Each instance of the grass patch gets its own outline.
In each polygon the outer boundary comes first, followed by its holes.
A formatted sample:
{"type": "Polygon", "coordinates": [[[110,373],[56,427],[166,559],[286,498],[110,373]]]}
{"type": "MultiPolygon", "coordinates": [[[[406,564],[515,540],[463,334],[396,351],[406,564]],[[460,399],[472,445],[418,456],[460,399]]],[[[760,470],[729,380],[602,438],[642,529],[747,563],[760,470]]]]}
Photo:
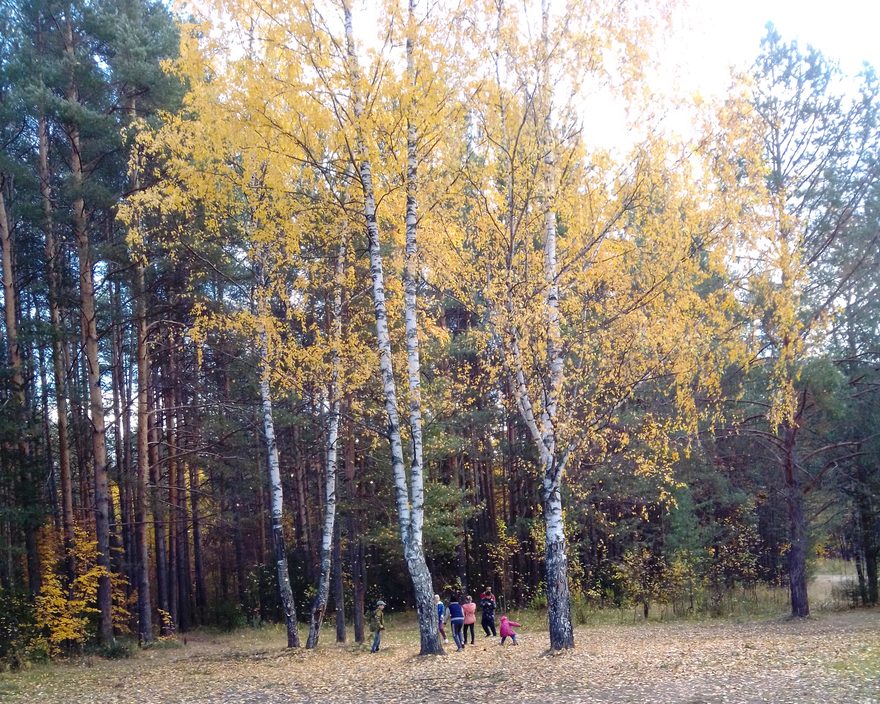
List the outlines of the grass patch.
{"type": "Polygon", "coordinates": [[[853,675],[860,678],[877,680],[880,679],[880,646],[867,646],[855,656],[847,660],[840,660],[830,663],[830,668],[836,671],[853,675]]]}

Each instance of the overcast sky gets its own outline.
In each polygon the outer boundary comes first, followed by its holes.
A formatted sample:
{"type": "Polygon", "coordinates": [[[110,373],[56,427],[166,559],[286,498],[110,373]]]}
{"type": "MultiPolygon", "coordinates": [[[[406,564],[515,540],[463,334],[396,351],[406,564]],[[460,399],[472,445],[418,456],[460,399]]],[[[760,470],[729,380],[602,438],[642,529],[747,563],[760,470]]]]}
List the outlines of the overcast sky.
{"type": "Polygon", "coordinates": [[[726,82],[726,67],[731,64],[748,65],[757,53],[767,22],[772,21],[785,40],[796,39],[801,43],[814,45],[828,57],[838,60],[845,71],[856,74],[865,60],[880,68],[880,0],[693,0],[682,34],[687,40],[677,47],[700,89],[710,92],[718,85],[721,91],[726,82]]]}

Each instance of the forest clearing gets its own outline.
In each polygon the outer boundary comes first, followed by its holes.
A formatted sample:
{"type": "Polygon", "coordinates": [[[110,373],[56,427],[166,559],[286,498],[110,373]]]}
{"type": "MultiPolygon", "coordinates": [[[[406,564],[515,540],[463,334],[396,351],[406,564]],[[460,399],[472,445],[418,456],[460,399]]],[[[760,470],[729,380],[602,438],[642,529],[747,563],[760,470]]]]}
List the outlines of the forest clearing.
{"type": "MultiPolygon", "coordinates": [[[[12,700],[47,702],[466,700],[699,701],[871,701],[880,655],[880,82],[870,65],[877,43],[854,45],[846,63],[773,24],[759,5],[650,0],[0,0],[0,677],[12,700]],[[749,36],[733,65],[688,48],[724,41],[733,6],[749,36]],[[699,77],[710,58],[719,74],[699,77]]],[[[880,4],[818,20],[880,25],[880,4]]]]}
{"type": "Polygon", "coordinates": [[[365,645],[335,644],[316,651],[285,651],[285,631],[276,627],[212,635],[202,632],[190,634],[184,647],[153,647],[125,660],[78,660],[0,677],[0,698],[12,703],[71,704],[169,704],[186,702],[212,704],[343,704],[377,700],[385,702],[575,702],[611,704],[689,703],[864,704],[880,701],[880,610],[827,612],[799,622],[783,618],[737,623],[729,621],[633,623],[627,616],[622,623],[576,628],[577,648],[558,656],[548,655],[545,627],[539,615],[517,614],[524,624],[519,646],[500,646],[497,638],[477,637],[475,646],[444,657],[418,658],[417,624],[410,616],[389,626],[387,649],[371,655],[365,645]]]}

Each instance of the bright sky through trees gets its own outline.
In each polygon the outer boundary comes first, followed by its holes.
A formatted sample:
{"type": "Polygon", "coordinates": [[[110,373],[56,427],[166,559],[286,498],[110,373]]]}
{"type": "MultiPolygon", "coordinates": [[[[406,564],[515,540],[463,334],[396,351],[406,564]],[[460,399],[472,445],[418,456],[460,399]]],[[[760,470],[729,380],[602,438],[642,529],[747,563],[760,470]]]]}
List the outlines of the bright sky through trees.
{"type": "Polygon", "coordinates": [[[861,0],[842,0],[832,3],[809,0],[743,0],[739,1],[697,0],[692,3],[691,12],[679,14],[686,25],[681,28],[681,41],[676,41],[674,50],[685,69],[682,76],[704,92],[723,91],[727,83],[727,66],[732,64],[744,68],[753,60],[767,22],[772,22],[783,36],[817,47],[828,57],[839,61],[846,72],[856,74],[865,60],[875,66],[880,65],[880,45],[876,37],[876,29],[880,21],[880,4],[861,0]]]}

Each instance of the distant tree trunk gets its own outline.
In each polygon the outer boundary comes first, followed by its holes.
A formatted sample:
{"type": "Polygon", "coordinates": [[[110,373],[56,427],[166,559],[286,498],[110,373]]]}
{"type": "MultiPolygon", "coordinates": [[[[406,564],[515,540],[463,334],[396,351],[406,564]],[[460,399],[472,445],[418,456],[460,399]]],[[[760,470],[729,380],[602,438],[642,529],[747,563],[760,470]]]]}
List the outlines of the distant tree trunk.
{"type": "Polygon", "coordinates": [[[195,575],[195,601],[198,623],[204,625],[206,616],[207,598],[205,581],[201,524],[201,516],[199,504],[201,493],[198,470],[196,463],[192,461],[189,466],[189,486],[191,501],[192,540],[195,575]]]}
{"type": "MultiPolygon", "coordinates": [[[[79,267],[81,314],[89,397],[94,479],[94,508],[98,555],[97,564],[106,571],[98,580],[97,604],[99,611],[99,639],[104,645],[114,641],[112,614],[112,591],[110,573],[109,491],[107,466],[106,435],[99,351],[92,254],[83,195],[84,181],[84,170],[81,158],[80,129],[74,121],[66,125],[70,148],[71,189],[73,194],[72,213],[79,267]]],[[[67,16],[64,37],[64,47],[71,70],[66,97],[71,105],[78,105],[78,95],[73,68],[76,64],[72,23],[72,18],[67,16]]]]}
{"type": "Polygon", "coordinates": [[[18,473],[19,479],[18,500],[27,512],[23,527],[25,540],[28,572],[28,588],[31,595],[36,596],[40,590],[41,571],[36,536],[37,526],[33,516],[37,515],[36,508],[37,503],[30,471],[30,444],[26,436],[27,414],[27,396],[25,386],[21,350],[18,339],[17,313],[18,308],[13,269],[14,258],[11,227],[3,190],[7,187],[5,179],[0,175],[0,243],[2,247],[2,264],[4,307],[6,330],[8,363],[11,370],[12,421],[19,427],[18,457],[18,473]]]}
{"type": "MultiPolygon", "coordinates": [[[[125,440],[122,430],[122,408],[121,395],[124,385],[124,371],[122,367],[122,319],[121,300],[118,281],[112,281],[111,286],[112,318],[111,336],[111,373],[114,449],[115,467],[120,509],[118,519],[114,515],[111,519],[111,563],[116,564],[115,571],[125,575],[129,581],[128,594],[132,586],[132,569],[131,560],[133,553],[129,534],[130,520],[128,513],[128,478],[124,461],[124,446],[125,440]]],[[[111,514],[115,514],[111,495],[109,502],[111,514]]],[[[114,275],[119,275],[119,267],[114,267],[114,275]]],[[[124,415],[129,415],[127,407],[124,415]]]]}
{"type": "MultiPolygon", "coordinates": [[[[137,360],[137,461],[135,503],[136,585],[138,592],[138,637],[141,644],[153,641],[147,522],[147,482],[151,473],[149,445],[149,407],[148,390],[150,375],[150,366],[144,262],[137,256],[134,274],[134,292],[136,308],[137,360]]],[[[161,582],[161,577],[157,577],[157,581],[161,582]]]]}
{"type": "Polygon", "coordinates": [[[859,531],[861,538],[861,544],[865,565],[865,604],[870,605],[878,605],[878,549],[875,531],[876,516],[872,508],[872,495],[865,466],[860,458],[857,461],[857,478],[856,499],[858,515],[859,531]]]}
{"type": "Polygon", "coordinates": [[[795,454],[796,430],[791,424],[785,424],[783,431],[783,466],[785,486],[784,493],[788,514],[790,547],[788,557],[791,606],[792,617],[803,618],[810,615],[807,589],[806,559],[807,551],[807,525],[804,510],[804,498],[803,489],[798,479],[795,454]]]}
{"type": "Polygon", "coordinates": [[[347,639],[346,624],[342,557],[341,550],[341,537],[340,522],[336,520],[333,544],[332,571],[332,579],[334,603],[335,609],[336,643],[345,643],[347,639]]]}
{"type": "MultiPolygon", "coordinates": [[[[44,346],[40,344],[37,348],[38,363],[40,383],[41,411],[43,430],[43,439],[45,450],[47,485],[54,530],[58,533],[62,533],[61,520],[58,503],[58,489],[56,477],[50,419],[49,389],[47,371],[46,351],[44,346]]],[[[35,296],[32,305],[38,311],[37,316],[38,321],[42,323],[35,296]]]]}
{"type": "Polygon", "coordinates": [[[248,623],[253,625],[253,614],[248,600],[243,541],[243,537],[238,506],[233,508],[233,548],[236,574],[237,594],[239,603],[248,623]]]}
{"type": "MultiPolygon", "coordinates": [[[[355,641],[359,643],[364,643],[365,585],[363,562],[363,547],[357,515],[358,495],[356,476],[356,466],[355,437],[351,422],[348,422],[345,469],[348,492],[348,509],[346,527],[348,550],[347,556],[352,584],[352,598],[353,602],[352,613],[355,641]]],[[[351,400],[347,399],[346,408],[351,409],[351,400]]]]}
{"type": "MultiPolygon", "coordinates": [[[[176,418],[174,412],[174,406],[171,377],[169,372],[163,379],[163,392],[164,410],[163,417],[165,437],[168,492],[168,506],[167,510],[168,520],[168,580],[170,613],[177,629],[182,630],[180,615],[180,593],[178,577],[180,555],[178,551],[180,526],[178,524],[178,453],[176,435],[176,418]]],[[[166,341],[168,348],[173,344],[169,335],[166,341]]]]}
{"type": "Polygon", "coordinates": [[[74,537],[74,514],[70,448],[69,441],[66,378],[61,339],[63,330],[59,308],[59,259],[54,234],[52,197],[48,155],[48,128],[44,111],[40,110],[38,121],[39,165],[40,190],[43,213],[42,222],[44,233],[47,274],[47,293],[51,331],[51,340],[56,411],[57,415],[58,449],[61,492],[61,511],[66,575],[70,583],[77,572],[73,553],[74,537]]]}
{"type": "Polygon", "coordinates": [[[324,513],[319,575],[315,598],[312,609],[310,627],[306,648],[311,649],[317,646],[328,600],[333,544],[335,534],[337,469],[340,408],[339,387],[341,368],[340,346],[342,341],[342,299],[344,283],[344,263],[346,255],[346,243],[344,238],[340,245],[335,266],[335,286],[332,310],[331,333],[331,380],[328,391],[327,416],[327,434],[324,513]]]}
{"type": "Polygon", "coordinates": [[[160,620],[160,631],[163,636],[169,634],[173,627],[173,617],[171,612],[169,574],[166,535],[166,526],[164,518],[164,502],[162,498],[161,473],[159,454],[160,432],[155,414],[157,407],[156,394],[151,383],[147,390],[147,406],[154,411],[148,414],[147,422],[148,438],[148,462],[152,487],[151,496],[151,504],[154,528],[154,543],[155,547],[158,607],[162,612],[160,620]]]}
{"type": "Polygon", "coordinates": [[[267,462],[271,492],[272,528],[274,553],[280,601],[284,612],[287,631],[287,646],[293,649],[300,646],[297,628],[295,607],[290,582],[283,528],[283,493],[278,452],[274,429],[271,395],[269,386],[268,335],[263,331],[260,349],[260,386],[263,415],[263,424],[267,453],[267,462]]]}

